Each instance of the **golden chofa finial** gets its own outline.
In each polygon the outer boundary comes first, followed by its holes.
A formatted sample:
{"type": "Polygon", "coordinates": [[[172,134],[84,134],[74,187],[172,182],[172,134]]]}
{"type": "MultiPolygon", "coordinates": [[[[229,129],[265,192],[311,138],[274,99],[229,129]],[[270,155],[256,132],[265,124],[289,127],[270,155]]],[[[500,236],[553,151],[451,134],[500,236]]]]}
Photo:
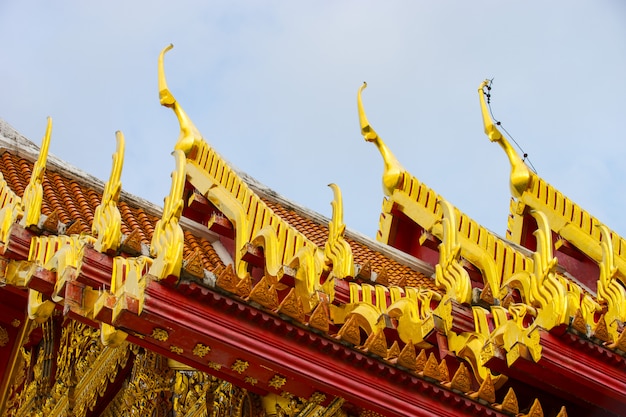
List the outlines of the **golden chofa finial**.
{"type": "Polygon", "coordinates": [[[26,227],[37,226],[40,218],[43,199],[43,181],[45,172],[52,129],[52,117],[47,117],[47,126],[45,135],[43,139],[38,158],[34,165],[29,183],[24,192],[22,200],[23,216],[21,222],[22,226],[26,227]]]}
{"type": "Polygon", "coordinates": [[[158,75],[159,97],[161,105],[172,108],[175,113],[180,125],[180,134],[174,149],[181,149],[187,156],[192,150],[196,140],[201,140],[202,136],[186,113],[182,108],[169,89],[166,80],[164,68],[164,57],[165,53],[173,48],[172,43],[161,51],[158,61],[158,75]]]}
{"type": "Polygon", "coordinates": [[[371,126],[365,113],[362,102],[362,91],[368,86],[365,81],[358,91],[357,100],[360,125],[362,134],[365,140],[369,142],[373,142],[377,147],[381,154],[384,162],[383,183],[383,190],[386,196],[391,196],[394,190],[401,182],[402,176],[405,171],[393,154],[371,126]]]}
{"type": "Polygon", "coordinates": [[[113,164],[109,179],[105,185],[101,202],[96,208],[92,226],[92,235],[97,236],[97,240],[94,244],[94,248],[99,251],[105,253],[109,251],[116,251],[120,244],[122,235],[121,230],[121,215],[117,206],[122,186],[121,177],[124,159],[125,141],[122,131],[116,131],[116,150],[113,156],[113,164]]]}
{"type": "Polygon", "coordinates": [[[526,165],[507,140],[498,129],[490,116],[485,99],[485,88],[489,88],[490,81],[486,80],[478,87],[479,96],[485,131],[491,142],[498,142],[505,152],[511,165],[510,184],[511,191],[514,197],[520,197],[530,184],[533,175],[526,165]]]}
{"type": "Polygon", "coordinates": [[[327,265],[332,263],[332,269],[334,276],[340,279],[349,276],[354,276],[354,265],[353,254],[350,245],[344,238],[344,233],[346,226],[343,221],[343,202],[341,190],[336,184],[332,183],[328,185],[333,190],[334,199],[331,204],[332,208],[332,218],[329,224],[329,236],[324,248],[324,253],[327,265]]]}

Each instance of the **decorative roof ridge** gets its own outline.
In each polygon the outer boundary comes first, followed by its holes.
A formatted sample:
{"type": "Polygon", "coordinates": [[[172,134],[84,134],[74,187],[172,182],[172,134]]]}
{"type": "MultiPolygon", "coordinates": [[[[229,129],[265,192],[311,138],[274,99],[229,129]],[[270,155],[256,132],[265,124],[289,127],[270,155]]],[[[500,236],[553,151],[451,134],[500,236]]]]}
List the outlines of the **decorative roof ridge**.
{"type": "MultiPolygon", "coordinates": [[[[364,234],[354,230],[346,228],[344,236],[360,244],[362,244],[396,261],[428,276],[434,275],[434,268],[430,265],[420,259],[408,254],[389,245],[380,242],[364,234]]],[[[235,169],[237,173],[259,196],[275,202],[285,208],[292,209],[299,215],[320,225],[326,227],[331,219],[319,213],[309,209],[285,197],[274,190],[261,183],[247,174],[235,169]]]]}
{"type": "MultiPolygon", "coordinates": [[[[34,162],[37,158],[39,151],[39,147],[20,133],[8,123],[4,120],[0,118],[0,154],[6,151],[21,158],[34,162]]],[[[47,171],[57,173],[68,179],[74,180],[85,186],[92,188],[101,195],[104,190],[104,181],[74,166],[51,154],[48,156],[47,171]]],[[[120,197],[120,202],[124,202],[135,208],[140,208],[149,215],[159,218],[163,211],[162,207],[143,198],[123,190],[122,189],[120,197]]],[[[181,222],[183,229],[191,232],[196,236],[204,237],[211,241],[216,239],[214,233],[209,231],[204,227],[193,221],[182,217],[181,222]]]]}

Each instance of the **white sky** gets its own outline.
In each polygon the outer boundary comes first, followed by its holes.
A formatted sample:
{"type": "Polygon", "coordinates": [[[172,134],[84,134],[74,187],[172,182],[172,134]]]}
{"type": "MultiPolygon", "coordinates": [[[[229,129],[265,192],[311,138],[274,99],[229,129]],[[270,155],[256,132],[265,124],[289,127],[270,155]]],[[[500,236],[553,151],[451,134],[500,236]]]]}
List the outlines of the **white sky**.
{"type": "Polygon", "coordinates": [[[326,185],[335,181],[343,191],[345,221],[349,228],[374,237],[382,202],[382,159],[374,146],[361,139],[357,116],[356,93],[363,80],[369,85],[363,97],[369,120],[403,165],[413,174],[474,219],[502,236],[505,232],[509,205],[508,162],[502,150],[484,136],[476,89],[483,79],[495,77],[491,99],[494,114],[529,155],[540,175],[621,235],[626,237],[626,135],[622,127],[626,114],[626,3],[619,1],[318,1],[314,2],[170,1],[0,1],[0,117],[39,145],[49,114],[54,120],[51,153],[104,180],[108,179],[117,129],[126,135],[126,154],[122,182],[125,190],[161,205],[169,190],[174,161],[170,155],[179,133],[174,113],[158,104],[157,59],[159,51],[170,42],[176,47],[166,55],[166,71],[171,90],[210,144],[231,163],[289,199],[330,217],[332,192],[326,185]]]}

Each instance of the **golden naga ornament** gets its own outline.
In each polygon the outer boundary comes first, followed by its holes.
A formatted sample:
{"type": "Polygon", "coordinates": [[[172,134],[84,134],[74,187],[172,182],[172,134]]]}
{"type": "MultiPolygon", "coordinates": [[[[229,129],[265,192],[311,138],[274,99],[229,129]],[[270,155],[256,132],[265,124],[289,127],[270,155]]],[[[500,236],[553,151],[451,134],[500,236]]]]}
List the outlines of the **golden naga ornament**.
{"type": "Polygon", "coordinates": [[[150,251],[151,255],[155,257],[154,261],[148,273],[161,279],[171,276],[179,277],[183,259],[183,255],[184,235],[179,222],[183,207],[183,194],[185,179],[185,158],[184,153],[180,150],[175,150],[174,155],[176,162],[176,168],[172,175],[172,181],[170,194],[165,199],[165,203],[162,217],[156,224],[151,243],[150,251]]]}
{"type": "Polygon", "coordinates": [[[46,132],[43,140],[38,158],[34,165],[30,180],[24,192],[22,200],[22,207],[24,214],[20,223],[24,227],[37,226],[41,215],[41,210],[43,199],[43,187],[42,185],[45,171],[52,128],[52,118],[48,116],[46,132]]]}
{"type": "Polygon", "coordinates": [[[190,153],[197,141],[203,141],[202,136],[191,120],[172,94],[168,87],[165,75],[164,66],[164,57],[165,53],[172,49],[174,45],[170,44],[161,51],[158,62],[158,74],[159,96],[161,105],[171,108],[175,113],[180,125],[180,135],[175,147],[176,150],[182,150],[186,155],[190,153]]]}
{"type": "Polygon", "coordinates": [[[390,197],[396,187],[401,183],[405,170],[390,150],[371,126],[366,116],[362,102],[362,91],[368,86],[365,81],[358,91],[357,100],[358,109],[361,132],[366,141],[374,143],[380,152],[384,161],[383,188],[384,194],[390,197]]]}
{"type": "Polygon", "coordinates": [[[109,180],[105,185],[101,203],[96,207],[92,228],[92,234],[98,238],[93,247],[100,252],[117,251],[121,241],[121,215],[117,206],[122,186],[121,181],[121,176],[124,158],[125,140],[122,132],[116,131],[116,151],[113,155],[113,164],[109,180]]]}
{"type": "Polygon", "coordinates": [[[468,272],[462,267],[460,256],[461,246],[458,241],[457,230],[457,218],[454,207],[448,202],[440,199],[439,203],[443,212],[442,224],[443,228],[443,240],[439,247],[439,261],[435,268],[436,282],[438,286],[445,288],[446,292],[446,296],[460,303],[471,303],[472,288],[468,272]]]}
{"type": "Polygon", "coordinates": [[[496,126],[489,114],[485,98],[486,93],[485,90],[489,84],[489,80],[484,80],[478,88],[481,109],[484,125],[484,130],[491,142],[496,142],[502,147],[508,158],[511,165],[510,182],[511,191],[514,197],[520,197],[532,182],[533,175],[524,162],[496,126]]]}
{"type": "Polygon", "coordinates": [[[332,219],[329,223],[329,236],[324,248],[324,253],[327,265],[332,265],[332,271],[334,276],[338,278],[344,278],[348,276],[354,276],[354,263],[352,251],[350,246],[343,236],[346,226],[343,222],[343,203],[341,191],[337,184],[329,184],[334,194],[334,200],[331,204],[333,209],[332,219]]]}

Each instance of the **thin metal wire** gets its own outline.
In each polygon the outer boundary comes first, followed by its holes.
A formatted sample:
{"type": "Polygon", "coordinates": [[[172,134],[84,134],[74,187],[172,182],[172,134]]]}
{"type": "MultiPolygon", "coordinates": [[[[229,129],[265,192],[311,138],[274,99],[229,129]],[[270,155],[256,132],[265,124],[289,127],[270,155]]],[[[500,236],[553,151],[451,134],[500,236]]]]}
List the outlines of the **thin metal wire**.
{"type": "Polygon", "coordinates": [[[537,171],[531,161],[528,155],[522,148],[519,144],[507,130],[502,126],[501,122],[497,120],[493,114],[492,108],[490,102],[491,95],[490,92],[492,88],[491,86],[493,81],[493,78],[489,80],[487,87],[488,92],[483,94],[486,94],[487,99],[487,103],[492,119],[495,121],[496,125],[504,131],[508,138],[510,138],[520,151],[523,155],[523,161],[528,164],[534,173],[537,174],[537,171]]]}

